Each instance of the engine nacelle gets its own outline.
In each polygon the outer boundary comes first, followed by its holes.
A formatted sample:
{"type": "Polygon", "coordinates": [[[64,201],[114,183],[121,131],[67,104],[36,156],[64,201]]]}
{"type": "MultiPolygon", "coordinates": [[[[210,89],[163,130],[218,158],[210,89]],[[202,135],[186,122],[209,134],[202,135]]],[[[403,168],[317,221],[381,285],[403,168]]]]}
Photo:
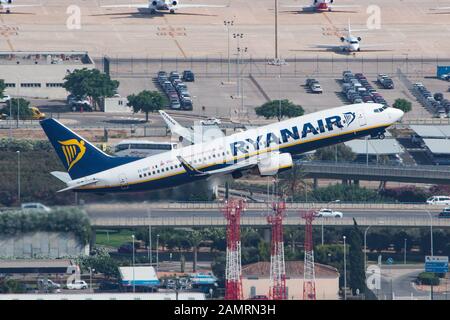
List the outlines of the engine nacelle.
{"type": "Polygon", "coordinates": [[[342,37],[340,38],[341,42],[344,42],[346,40],[344,39],[346,38],[342,37]]]}
{"type": "Polygon", "coordinates": [[[288,169],[293,166],[293,161],[291,155],[288,153],[284,153],[274,152],[267,155],[266,157],[262,157],[258,162],[258,171],[261,176],[271,176],[275,175],[280,172],[288,169]]]}
{"type": "Polygon", "coordinates": [[[157,6],[157,1],[152,1],[152,6],[155,7],[157,6]]]}
{"type": "Polygon", "coordinates": [[[176,1],[172,1],[172,5],[175,6],[179,3],[176,1]]]}
{"type": "Polygon", "coordinates": [[[362,40],[361,37],[358,37],[357,40],[360,41],[362,40]]]}

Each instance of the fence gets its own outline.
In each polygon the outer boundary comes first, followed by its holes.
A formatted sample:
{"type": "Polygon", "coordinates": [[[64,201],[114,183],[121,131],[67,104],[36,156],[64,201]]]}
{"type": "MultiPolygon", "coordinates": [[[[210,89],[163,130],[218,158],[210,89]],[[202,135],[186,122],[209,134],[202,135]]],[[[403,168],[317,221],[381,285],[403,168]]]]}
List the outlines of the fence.
{"type": "MultiPolygon", "coordinates": [[[[400,70],[404,75],[421,77],[428,76],[436,77],[436,65],[450,65],[450,58],[434,57],[411,57],[406,53],[405,55],[397,55],[368,58],[360,55],[349,55],[345,57],[339,57],[320,55],[305,57],[290,56],[285,58],[286,65],[275,66],[270,64],[271,58],[255,58],[251,56],[245,57],[238,61],[234,58],[228,60],[227,56],[209,56],[193,58],[164,57],[156,58],[147,58],[128,56],[109,56],[111,75],[115,77],[154,77],[158,71],[163,70],[169,71],[176,70],[180,71],[188,69],[203,77],[236,77],[238,72],[243,75],[250,75],[261,77],[272,77],[280,75],[284,77],[293,77],[309,75],[332,76],[340,75],[343,70],[351,70],[355,72],[361,72],[371,76],[380,73],[388,73],[393,74],[400,70]]],[[[99,68],[103,68],[103,59],[97,59],[96,63],[99,68]]]]}

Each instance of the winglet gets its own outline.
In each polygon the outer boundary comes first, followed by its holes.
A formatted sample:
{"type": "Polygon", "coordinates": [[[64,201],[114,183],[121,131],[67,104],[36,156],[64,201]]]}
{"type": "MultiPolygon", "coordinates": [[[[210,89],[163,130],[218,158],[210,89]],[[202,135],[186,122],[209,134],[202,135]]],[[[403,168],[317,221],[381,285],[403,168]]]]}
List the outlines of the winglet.
{"type": "Polygon", "coordinates": [[[181,163],[183,167],[189,175],[194,176],[202,176],[209,175],[209,173],[200,171],[201,170],[196,169],[191,165],[184,159],[180,156],[177,156],[177,158],[181,163]]]}

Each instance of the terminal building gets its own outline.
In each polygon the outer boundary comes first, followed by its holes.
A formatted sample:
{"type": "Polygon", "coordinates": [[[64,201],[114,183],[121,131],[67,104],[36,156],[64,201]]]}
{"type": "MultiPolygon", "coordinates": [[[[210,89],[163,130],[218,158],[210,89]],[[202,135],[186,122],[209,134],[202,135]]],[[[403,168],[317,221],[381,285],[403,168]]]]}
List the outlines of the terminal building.
{"type": "Polygon", "coordinates": [[[6,85],[5,94],[12,96],[19,96],[31,98],[60,99],[66,99],[67,95],[66,91],[62,86],[66,75],[76,69],[80,69],[84,68],[91,69],[95,68],[95,64],[87,52],[77,52],[73,51],[65,52],[30,52],[15,51],[11,52],[0,52],[0,79],[3,79],[6,85]]]}

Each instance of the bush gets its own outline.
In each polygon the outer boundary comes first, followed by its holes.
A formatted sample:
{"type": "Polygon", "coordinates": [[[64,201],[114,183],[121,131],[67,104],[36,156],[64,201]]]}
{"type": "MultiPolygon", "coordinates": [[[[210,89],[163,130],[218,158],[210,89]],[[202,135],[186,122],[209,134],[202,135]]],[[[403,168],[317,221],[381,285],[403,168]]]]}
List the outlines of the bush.
{"type": "Polygon", "coordinates": [[[393,107],[401,110],[405,113],[411,111],[412,107],[412,103],[409,101],[408,100],[399,98],[400,99],[396,99],[393,105],[393,107]]]}
{"type": "Polygon", "coordinates": [[[439,285],[440,281],[439,277],[434,273],[427,272],[423,272],[419,274],[417,279],[420,284],[427,285],[432,285],[434,286],[439,285]]]}
{"type": "Polygon", "coordinates": [[[390,188],[380,192],[382,196],[384,196],[395,199],[396,201],[403,202],[418,202],[422,203],[426,201],[428,194],[422,189],[415,186],[407,186],[403,187],[395,188],[390,188]]]}

